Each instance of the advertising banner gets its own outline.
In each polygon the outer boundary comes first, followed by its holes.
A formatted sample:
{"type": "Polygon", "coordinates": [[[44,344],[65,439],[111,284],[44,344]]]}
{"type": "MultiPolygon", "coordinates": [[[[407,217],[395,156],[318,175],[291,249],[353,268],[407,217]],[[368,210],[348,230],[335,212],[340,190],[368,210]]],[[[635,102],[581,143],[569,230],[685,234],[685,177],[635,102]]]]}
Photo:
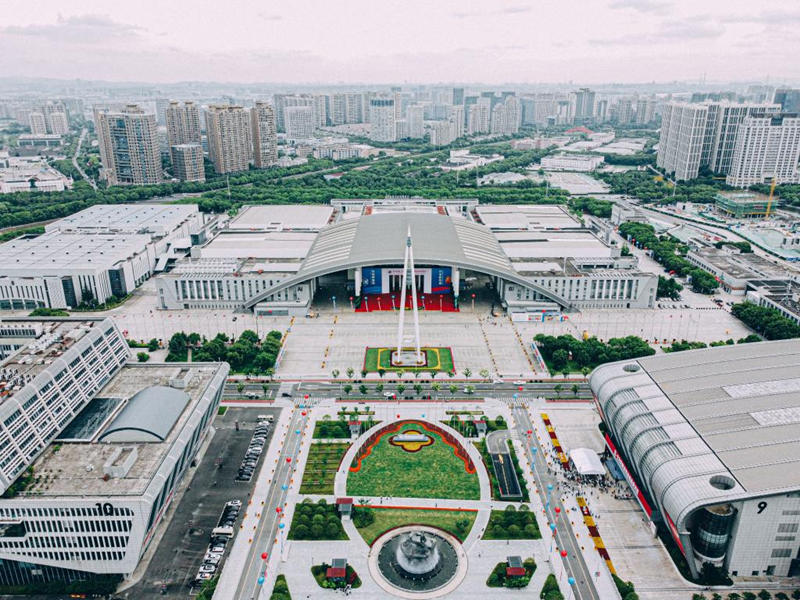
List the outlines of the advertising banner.
{"type": "Polygon", "coordinates": [[[451,267],[433,267],[431,270],[431,293],[438,294],[450,293],[452,290],[452,271],[451,267]]]}
{"type": "Polygon", "coordinates": [[[362,294],[378,294],[382,293],[382,269],[378,267],[362,267],[362,294]]]}

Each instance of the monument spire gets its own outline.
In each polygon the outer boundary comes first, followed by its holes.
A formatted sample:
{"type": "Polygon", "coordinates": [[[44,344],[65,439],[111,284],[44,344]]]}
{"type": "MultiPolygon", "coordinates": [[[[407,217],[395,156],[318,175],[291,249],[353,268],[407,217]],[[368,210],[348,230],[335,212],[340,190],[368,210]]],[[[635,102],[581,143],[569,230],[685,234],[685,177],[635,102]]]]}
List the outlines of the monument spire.
{"type": "Polygon", "coordinates": [[[399,366],[417,366],[425,364],[421,352],[419,329],[418,308],[417,290],[413,254],[413,244],[411,230],[409,225],[407,233],[401,288],[400,309],[397,336],[397,345],[393,363],[399,366]],[[410,275],[411,283],[412,308],[414,327],[414,354],[404,350],[404,342],[410,344],[412,340],[404,340],[405,308],[406,296],[409,282],[407,281],[410,275]]]}

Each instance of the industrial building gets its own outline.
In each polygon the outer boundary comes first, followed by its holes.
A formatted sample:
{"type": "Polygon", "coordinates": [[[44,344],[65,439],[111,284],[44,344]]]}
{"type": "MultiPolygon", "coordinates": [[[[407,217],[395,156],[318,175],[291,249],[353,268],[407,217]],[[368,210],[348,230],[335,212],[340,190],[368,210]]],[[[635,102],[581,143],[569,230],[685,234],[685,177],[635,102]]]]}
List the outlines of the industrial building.
{"type": "Polygon", "coordinates": [[[48,225],[45,234],[38,236],[23,236],[0,245],[0,309],[69,308],[88,302],[103,303],[113,296],[122,297],[131,292],[155,272],[163,270],[194,243],[201,243],[205,238],[203,221],[196,205],[96,205],[48,225]]]}
{"type": "Polygon", "coordinates": [[[800,384],[796,370],[800,357],[800,340],[795,339],[702,349],[610,363],[596,368],[589,381],[605,426],[607,448],[614,455],[645,513],[655,522],[663,524],[696,577],[705,562],[722,567],[734,576],[795,576],[800,574],[800,409],[800,384]]]}
{"type": "Polygon", "coordinates": [[[735,295],[744,295],[747,291],[749,282],[757,280],[786,280],[791,276],[785,267],[770,261],[754,253],[742,253],[738,249],[724,246],[720,249],[711,247],[692,250],[687,253],[686,258],[689,262],[714,275],[724,290],[735,295]]]}
{"type": "Polygon", "coordinates": [[[410,227],[414,241],[419,293],[453,300],[447,304],[457,308],[460,295],[474,293],[478,287],[491,290],[498,303],[521,319],[547,311],[586,307],[625,308],[654,306],[657,276],[639,271],[635,257],[621,257],[620,249],[594,235],[559,206],[479,205],[476,199],[431,200],[420,198],[390,198],[366,200],[332,200],[329,206],[248,206],[212,240],[192,249],[192,258],[177,263],[174,269],[157,280],[160,307],[166,309],[195,308],[247,308],[259,314],[307,315],[316,294],[324,289],[327,296],[351,301],[356,309],[367,296],[391,295],[398,290],[405,240],[410,227]]]}
{"type": "Polygon", "coordinates": [[[546,156],[541,159],[541,168],[545,170],[554,170],[569,171],[588,172],[596,169],[603,164],[604,160],[603,156],[599,155],[560,153],[556,155],[546,156]]]}
{"type": "Polygon", "coordinates": [[[93,322],[59,321],[43,323],[40,335],[0,364],[0,440],[0,491],[6,492],[0,502],[0,586],[21,586],[52,581],[67,582],[90,578],[92,574],[131,575],[147,548],[197,450],[202,443],[219,404],[228,370],[226,363],[150,364],[129,363],[130,353],[122,334],[111,319],[93,322]]]}

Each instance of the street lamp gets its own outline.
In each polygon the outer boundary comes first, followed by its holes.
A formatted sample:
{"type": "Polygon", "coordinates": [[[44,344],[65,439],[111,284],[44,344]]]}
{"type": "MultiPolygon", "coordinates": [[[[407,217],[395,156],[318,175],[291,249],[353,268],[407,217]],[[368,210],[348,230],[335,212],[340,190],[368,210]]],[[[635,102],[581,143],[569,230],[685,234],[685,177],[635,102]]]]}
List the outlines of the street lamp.
{"type": "Polygon", "coordinates": [[[395,295],[393,294],[391,294],[392,306],[392,310],[395,310],[395,295]]]}
{"type": "Polygon", "coordinates": [[[336,310],[336,295],[332,296],[332,301],[334,313],[336,310]]]}
{"type": "Polygon", "coordinates": [[[474,293],[471,294],[472,306],[472,311],[474,314],[475,310],[475,300],[476,294],[474,293]]]}
{"type": "Polygon", "coordinates": [[[351,305],[351,310],[354,310],[354,298],[355,297],[351,296],[349,298],[351,305]]]}

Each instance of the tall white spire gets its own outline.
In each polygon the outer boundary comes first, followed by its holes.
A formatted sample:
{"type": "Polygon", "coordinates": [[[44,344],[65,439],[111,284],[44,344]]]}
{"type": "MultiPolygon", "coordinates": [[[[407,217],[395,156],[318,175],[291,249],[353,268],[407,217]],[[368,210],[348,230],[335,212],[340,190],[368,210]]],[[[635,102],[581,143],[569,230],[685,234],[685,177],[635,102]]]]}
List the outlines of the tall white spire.
{"type": "Polygon", "coordinates": [[[419,328],[417,291],[413,253],[413,244],[411,230],[409,225],[407,233],[402,280],[401,285],[400,312],[398,325],[395,364],[413,364],[420,365],[424,363],[421,351],[419,328]],[[412,307],[414,326],[414,354],[410,355],[403,351],[404,340],[405,306],[409,276],[411,280],[412,307]]]}

